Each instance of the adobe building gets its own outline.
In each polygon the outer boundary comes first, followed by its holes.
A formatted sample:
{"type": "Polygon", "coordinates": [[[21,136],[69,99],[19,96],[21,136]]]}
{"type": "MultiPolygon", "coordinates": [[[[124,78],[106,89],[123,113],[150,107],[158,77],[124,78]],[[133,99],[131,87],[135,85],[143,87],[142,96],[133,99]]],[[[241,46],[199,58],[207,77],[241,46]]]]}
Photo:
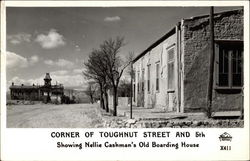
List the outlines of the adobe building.
{"type": "MultiPolygon", "coordinates": [[[[194,112],[203,111],[206,107],[206,98],[208,82],[209,56],[210,58],[209,45],[210,32],[209,29],[209,15],[203,15],[182,20],[168,32],[136,57],[133,61],[134,76],[133,87],[133,101],[134,105],[149,108],[161,108],[167,111],[180,112],[194,112]]],[[[213,111],[240,111],[243,106],[243,42],[243,8],[237,10],[227,11],[214,14],[215,60],[214,65],[213,103],[213,111]]]]}
{"type": "Polygon", "coordinates": [[[21,100],[38,101],[42,101],[46,103],[50,102],[51,101],[51,97],[54,96],[58,98],[59,97],[61,98],[64,94],[64,88],[62,84],[56,85],[51,85],[51,82],[52,80],[49,73],[46,73],[44,80],[44,85],[42,86],[34,85],[34,84],[31,86],[24,85],[22,84],[21,86],[15,85],[13,82],[12,85],[10,87],[10,92],[11,100],[21,100]]]}

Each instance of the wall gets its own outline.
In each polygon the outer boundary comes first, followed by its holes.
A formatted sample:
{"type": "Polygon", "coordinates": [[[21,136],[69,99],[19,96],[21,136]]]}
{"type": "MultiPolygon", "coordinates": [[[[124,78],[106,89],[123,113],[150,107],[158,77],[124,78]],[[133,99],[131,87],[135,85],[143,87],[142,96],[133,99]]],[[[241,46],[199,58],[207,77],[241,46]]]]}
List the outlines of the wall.
{"type": "Polygon", "coordinates": [[[13,100],[25,100],[38,101],[39,99],[39,89],[37,88],[22,88],[22,86],[18,87],[20,88],[10,89],[10,99],[13,100]]]}
{"type": "MultiPolygon", "coordinates": [[[[167,90],[168,90],[167,83],[168,85],[167,75],[168,77],[167,62],[167,50],[169,47],[173,47],[175,51],[175,56],[176,54],[176,34],[174,34],[170,36],[165,40],[152,49],[151,51],[147,53],[139,59],[133,64],[133,66],[135,73],[135,80],[134,84],[136,85],[135,92],[135,100],[134,104],[138,106],[143,106],[146,108],[160,108],[168,110],[169,100],[167,90]],[[156,63],[159,63],[160,67],[159,86],[159,91],[156,91],[156,63]],[[150,64],[150,89],[148,92],[148,86],[147,82],[148,74],[148,70],[147,66],[150,64]],[[144,91],[142,91],[142,79],[143,81],[142,74],[142,70],[144,70],[144,91]],[[139,83],[139,93],[138,90],[138,81],[139,83]],[[139,73],[139,78],[138,76],[139,73]]],[[[174,87],[176,91],[177,83],[177,81],[174,87]]],[[[175,65],[176,67],[177,60],[175,60],[175,65]]],[[[176,94],[174,91],[173,96],[174,94],[174,98],[176,94]]],[[[177,74],[174,74],[175,77],[177,77],[177,74]]]]}
{"type": "MultiPolygon", "coordinates": [[[[193,111],[199,111],[204,109],[206,105],[206,94],[208,79],[209,55],[208,45],[209,35],[209,16],[204,17],[199,17],[188,19],[182,21],[182,36],[184,40],[182,44],[183,48],[184,60],[184,99],[183,97],[184,107],[186,112],[193,111]]],[[[243,10],[236,10],[222,13],[214,16],[214,30],[215,40],[243,40],[243,10]]],[[[241,105],[241,92],[236,92],[232,93],[224,91],[214,90],[213,93],[213,104],[216,110],[239,110],[241,105]]]]}
{"type": "MultiPolygon", "coordinates": [[[[130,98],[128,97],[118,97],[118,106],[128,106],[130,102],[129,103],[130,98]]],[[[109,108],[112,109],[113,109],[113,95],[109,94],[108,93],[109,108]]]]}

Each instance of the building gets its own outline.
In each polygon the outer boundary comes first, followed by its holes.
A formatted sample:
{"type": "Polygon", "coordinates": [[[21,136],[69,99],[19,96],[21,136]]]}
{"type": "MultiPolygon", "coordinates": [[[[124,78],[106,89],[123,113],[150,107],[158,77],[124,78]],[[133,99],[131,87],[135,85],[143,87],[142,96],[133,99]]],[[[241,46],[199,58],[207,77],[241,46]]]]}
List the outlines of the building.
{"type": "Polygon", "coordinates": [[[51,85],[51,82],[52,80],[49,73],[46,73],[44,80],[44,84],[43,86],[39,86],[34,84],[31,86],[23,85],[15,85],[13,81],[12,85],[10,87],[10,92],[11,100],[23,100],[38,101],[42,101],[46,103],[50,102],[51,101],[51,97],[56,97],[57,99],[61,99],[61,98],[64,94],[64,88],[62,84],[56,85],[51,85]]]}
{"type": "MultiPolygon", "coordinates": [[[[209,15],[203,15],[182,20],[168,32],[136,57],[133,61],[134,76],[133,87],[133,101],[134,105],[149,108],[161,108],[167,111],[180,112],[188,112],[203,111],[206,107],[206,97],[208,82],[209,56],[209,38],[210,34],[209,25],[209,15]]],[[[243,42],[243,9],[238,9],[214,14],[215,57],[214,68],[213,103],[213,111],[239,111],[243,106],[243,42]]]]}

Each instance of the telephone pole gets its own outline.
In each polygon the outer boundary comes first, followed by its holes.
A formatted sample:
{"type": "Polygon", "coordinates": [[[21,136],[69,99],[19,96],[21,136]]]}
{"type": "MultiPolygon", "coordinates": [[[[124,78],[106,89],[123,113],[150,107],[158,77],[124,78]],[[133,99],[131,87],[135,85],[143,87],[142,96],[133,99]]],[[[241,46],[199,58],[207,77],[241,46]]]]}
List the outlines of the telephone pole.
{"type": "Polygon", "coordinates": [[[207,94],[207,115],[210,119],[211,116],[212,108],[212,101],[213,85],[213,81],[214,65],[214,59],[215,55],[214,50],[214,19],[213,21],[214,8],[215,7],[211,6],[210,11],[210,17],[209,21],[210,25],[210,53],[209,70],[209,74],[207,94]]]}
{"type": "Polygon", "coordinates": [[[131,73],[130,71],[131,75],[131,83],[130,81],[131,85],[130,96],[130,119],[132,119],[132,105],[133,91],[133,62],[131,59],[131,73]]]}

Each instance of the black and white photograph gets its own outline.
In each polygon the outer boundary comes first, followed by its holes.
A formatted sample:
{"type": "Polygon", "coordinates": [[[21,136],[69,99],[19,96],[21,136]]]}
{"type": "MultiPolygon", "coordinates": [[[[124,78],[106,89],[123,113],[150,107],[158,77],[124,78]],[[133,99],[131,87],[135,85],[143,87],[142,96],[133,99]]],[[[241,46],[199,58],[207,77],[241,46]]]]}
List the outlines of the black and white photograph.
{"type": "Polygon", "coordinates": [[[37,160],[134,160],[249,160],[249,1],[104,1],[8,1],[1,1],[1,135],[0,160],[24,160],[28,161],[37,160]]]}
{"type": "Polygon", "coordinates": [[[244,41],[243,37],[244,23],[244,10],[242,6],[214,6],[210,7],[6,7],[6,88],[7,128],[157,128],[168,127],[181,128],[192,127],[196,128],[225,127],[229,128],[244,127],[244,76],[243,72],[244,56],[244,41]]]}

